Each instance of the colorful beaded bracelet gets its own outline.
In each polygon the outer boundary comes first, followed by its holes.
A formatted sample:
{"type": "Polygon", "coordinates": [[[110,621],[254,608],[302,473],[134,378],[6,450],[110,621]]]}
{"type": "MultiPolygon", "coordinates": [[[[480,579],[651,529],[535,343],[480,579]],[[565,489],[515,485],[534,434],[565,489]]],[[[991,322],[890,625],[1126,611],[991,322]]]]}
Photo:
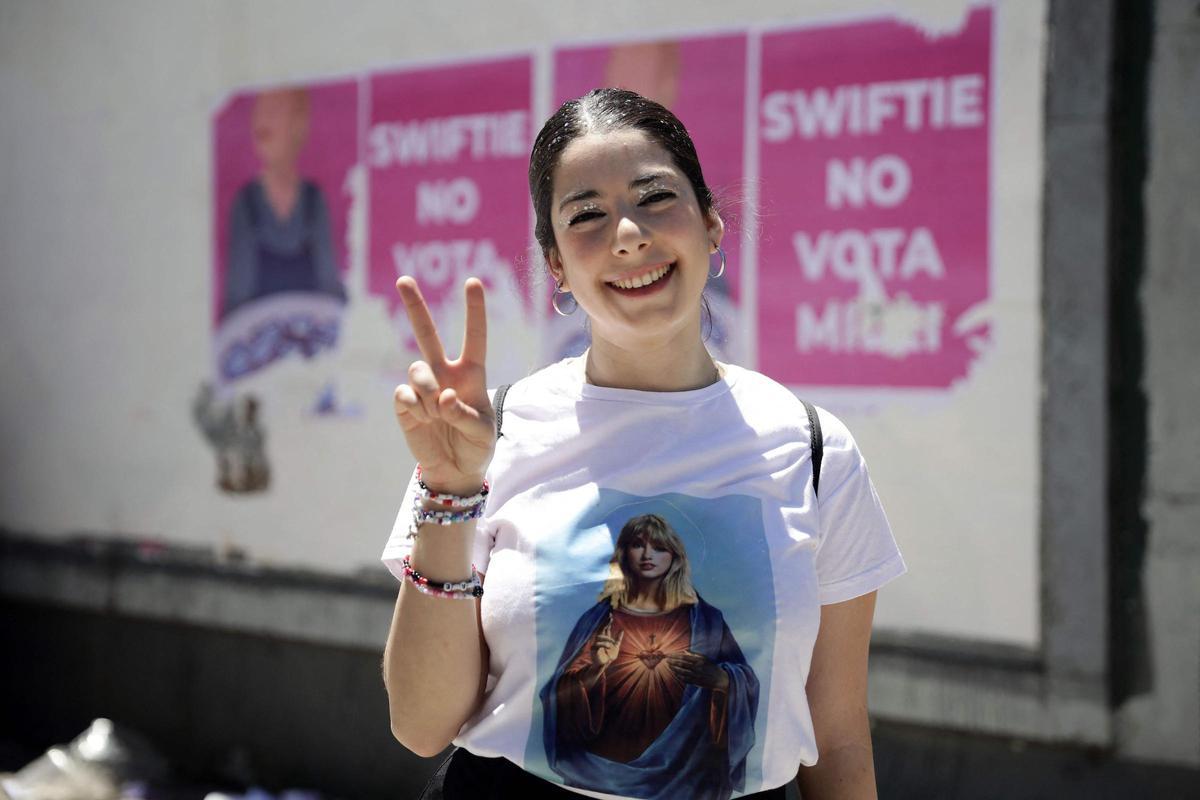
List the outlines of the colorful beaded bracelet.
{"type": "Polygon", "coordinates": [[[444,582],[430,579],[411,567],[409,555],[405,555],[402,560],[404,576],[412,582],[417,590],[429,595],[448,599],[474,599],[483,595],[483,587],[476,568],[472,565],[470,579],[459,582],[444,582]]]}
{"type": "Polygon", "coordinates": [[[478,519],[482,516],[490,485],[485,480],[481,491],[471,496],[461,496],[432,492],[423,481],[421,468],[418,464],[414,478],[417,487],[413,497],[413,516],[406,538],[417,539],[419,526],[430,523],[444,526],[478,519]],[[427,502],[440,503],[444,508],[432,509],[424,507],[427,502]]]}
{"type": "Polygon", "coordinates": [[[423,507],[421,497],[414,500],[412,521],[406,538],[413,539],[417,537],[420,526],[424,524],[435,524],[444,526],[479,519],[483,514],[485,505],[481,502],[467,509],[451,510],[427,509],[423,507]]]}

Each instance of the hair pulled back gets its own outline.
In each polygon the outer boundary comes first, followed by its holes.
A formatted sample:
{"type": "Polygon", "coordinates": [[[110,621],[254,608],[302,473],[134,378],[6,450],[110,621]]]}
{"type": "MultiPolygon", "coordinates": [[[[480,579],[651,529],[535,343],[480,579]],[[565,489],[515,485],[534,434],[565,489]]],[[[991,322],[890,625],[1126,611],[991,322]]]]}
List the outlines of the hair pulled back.
{"type": "Polygon", "coordinates": [[[632,91],[616,88],[601,88],[593,90],[583,97],[565,102],[545,123],[535,140],[530,158],[529,173],[530,194],[535,213],[535,236],[545,258],[556,244],[551,215],[554,176],[564,150],[574,141],[590,133],[600,134],[623,130],[640,130],[668,152],[675,164],[691,183],[702,213],[707,218],[713,210],[714,198],[705,181],[693,141],[681,121],[667,108],[632,91]]]}

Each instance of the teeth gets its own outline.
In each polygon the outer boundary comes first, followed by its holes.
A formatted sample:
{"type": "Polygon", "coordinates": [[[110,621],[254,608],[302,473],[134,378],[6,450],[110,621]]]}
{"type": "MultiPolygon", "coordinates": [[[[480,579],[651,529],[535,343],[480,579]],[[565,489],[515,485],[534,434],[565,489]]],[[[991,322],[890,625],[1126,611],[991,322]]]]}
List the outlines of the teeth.
{"type": "Polygon", "coordinates": [[[671,265],[665,265],[647,274],[630,279],[612,282],[612,285],[625,289],[630,289],[639,288],[650,284],[662,278],[670,269],[671,265]]]}

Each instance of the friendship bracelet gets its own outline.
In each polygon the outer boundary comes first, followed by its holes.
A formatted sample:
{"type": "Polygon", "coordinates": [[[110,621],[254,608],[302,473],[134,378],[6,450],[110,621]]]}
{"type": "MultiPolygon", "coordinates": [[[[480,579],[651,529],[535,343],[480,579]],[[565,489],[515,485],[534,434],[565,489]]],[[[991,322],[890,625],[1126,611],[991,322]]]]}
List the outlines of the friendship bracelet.
{"type": "Polygon", "coordinates": [[[478,519],[484,515],[484,504],[480,502],[470,508],[454,510],[427,509],[423,507],[421,498],[417,496],[414,500],[413,509],[413,518],[406,538],[415,539],[418,535],[418,530],[421,525],[429,523],[445,526],[478,519]]]}
{"type": "Polygon", "coordinates": [[[402,561],[404,575],[414,586],[417,590],[429,595],[449,599],[473,599],[483,596],[483,588],[479,575],[474,565],[471,566],[471,578],[460,582],[443,582],[430,579],[411,567],[410,556],[406,554],[402,561]]]}
{"type": "Polygon", "coordinates": [[[421,467],[418,463],[416,470],[416,481],[421,493],[422,500],[435,503],[439,503],[445,506],[470,506],[484,502],[490,490],[489,482],[484,478],[481,491],[473,495],[467,496],[461,496],[445,493],[433,492],[423,481],[421,467]]]}
{"type": "Polygon", "coordinates": [[[485,478],[481,491],[471,496],[461,496],[434,492],[430,490],[423,480],[421,467],[418,463],[414,479],[417,488],[413,498],[413,516],[406,538],[411,539],[417,538],[420,526],[428,523],[446,526],[478,519],[483,515],[484,507],[490,487],[485,478]],[[432,509],[424,507],[427,502],[439,503],[443,507],[432,509]]]}

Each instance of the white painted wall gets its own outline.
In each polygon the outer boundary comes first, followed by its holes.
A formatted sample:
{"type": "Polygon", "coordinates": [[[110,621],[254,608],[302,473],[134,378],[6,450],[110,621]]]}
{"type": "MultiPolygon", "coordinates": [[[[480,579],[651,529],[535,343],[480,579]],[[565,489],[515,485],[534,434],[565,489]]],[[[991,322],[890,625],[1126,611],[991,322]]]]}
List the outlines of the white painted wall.
{"type": "MultiPolygon", "coordinates": [[[[0,527],[52,536],[81,532],[153,536],[185,543],[236,544],[260,560],[345,570],[376,562],[412,465],[391,415],[390,386],[380,384],[362,419],[305,423],[284,387],[312,389],[303,371],[284,372],[275,382],[273,418],[294,420],[268,429],[274,489],[262,497],[230,498],[213,489],[213,456],[190,420],[190,402],[210,360],[210,113],[226,93],[239,87],[353,73],[368,67],[544,48],[548,43],[736,28],[762,23],[893,12],[936,28],[953,27],[965,6],[960,0],[773,0],[749,4],[688,0],[591,4],[446,0],[436,3],[198,2],[3,2],[0,9],[0,446],[4,456],[0,527]]],[[[881,592],[878,625],[1032,645],[1038,643],[1038,448],[1040,235],[1044,1],[1012,2],[997,4],[997,99],[993,146],[995,349],[963,388],[941,399],[897,397],[873,411],[854,397],[826,398],[857,434],[910,567],[910,574],[881,592]]]]}

